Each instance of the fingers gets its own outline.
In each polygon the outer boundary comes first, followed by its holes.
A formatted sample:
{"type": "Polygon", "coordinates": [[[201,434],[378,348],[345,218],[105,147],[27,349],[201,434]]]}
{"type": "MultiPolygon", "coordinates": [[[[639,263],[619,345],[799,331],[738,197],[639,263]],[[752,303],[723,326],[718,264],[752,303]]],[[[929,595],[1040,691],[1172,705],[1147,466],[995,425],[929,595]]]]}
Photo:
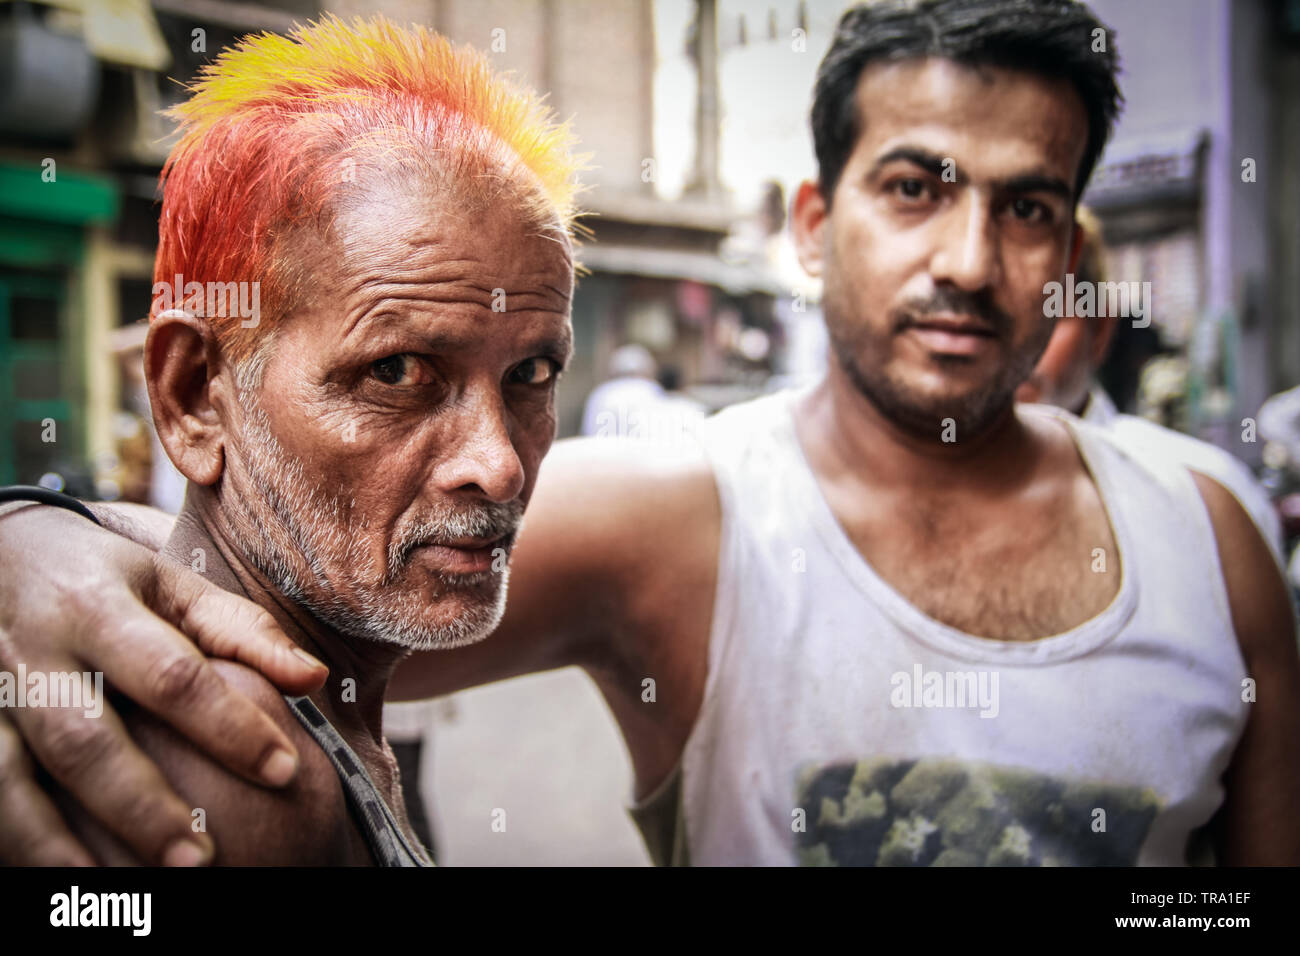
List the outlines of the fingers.
{"type": "MultiPolygon", "coordinates": [[[[140,603],[133,601],[115,608],[113,619],[92,646],[82,647],[82,657],[110,680],[129,699],[152,712],[229,770],[253,782],[275,787],[287,785],[296,773],[298,753],[288,738],[257,704],[225,683],[202,653],[187,638],[140,603]]],[[[84,802],[80,785],[69,788],[84,802]]],[[[121,751],[124,741],[115,743],[114,751],[121,751]]],[[[29,745],[40,755],[30,734],[29,745]]]]}
{"type": "MultiPolygon", "coordinates": [[[[147,860],[157,863],[168,851],[165,845],[182,836],[194,859],[212,856],[207,835],[190,835],[188,810],[167,786],[159,771],[135,748],[118,718],[106,705],[96,717],[79,708],[19,707],[6,711],[0,757],[0,849],[17,862],[88,862],[87,851],[72,835],[31,771],[34,757],[72,798],[147,860]],[[17,739],[21,733],[30,755],[17,739]]],[[[78,647],[113,643],[112,621],[120,615],[154,618],[138,602],[130,580],[152,568],[150,552],[116,537],[75,516],[48,508],[6,516],[0,547],[0,670],[65,675],[106,668],[84,663],[78,647]]],[[[111,681],[141,665],[120,652],[107,673],[111,681]]],[[[173,632],[164,646],[194,648],[179,633],[173,632]]]]}
{"type": "Polygon", "coordinates": [[[156,589],[150,597],[156,610],[198,644],[208,655],[238,661],[259,671],[283,692],[300,695],[322,687],[329,673],[325,665],[292,642],[279,628],[269,613],[246,599],[218,588],[198,575],[163,559],[157,562],[156,589]]]}
{"type": "MultiPolygon", "coordinates": [[[[6,516],[0,547],[0,670],[57,673],[101,672],[106,681],[177,729],[230,770],[254,781],[278,787],[288,783],[296,771],[297,753],[287,737],[257,705],[222,682],[192,641],[138,601],[138,594],[163,595],[162,608],[177,613],[182,624],[196,597],[175,599],[174,575],[159,579],[159,564],[149,551],[53,509],[6,516]]],[[[0,823],[4,852],[45,858],[67,851],[70,838],[46,796],[35,792],[27,756],[12,746],[12,731],[20,732],[32,756],[68,791],[69,795],[145,861],[201,862],[212,857],[211,839],[191,832],[189,810],[174,794],[155,765],[135,746],[118,716],[105,704],[99,717],[51,708],[15,708],[4,758],[8,783],[0,791],[5,813],[0,823]]],[[[197,611],[197,629],[207,633],[220,626],[204,608],[197,611]]],[[[292,676],[291,655],[279,650],[272,663],[292,676]]],[[[253,622],[265,640],[266,623],[253,622]]],[[[233,626],[237,632],[245,622],[235,615],[233,626]]]]}
{"type": "MultiPolygon", "coordinates": [[[[14,712],[33,753],[47,771],[74,796],[84,809],[126,844],[138,858],[154,865],[200,865],[211,861],[214,849],[209,835],[192,831],[191,808],[173,792],[155,764],[136,747],[117,714],[106,706],[100,715],[93,717],[76,708],[30,708],[14,712]]],[[[37,830],[31,817],[20,818],[27,840],[37,830]]]]}
{"type": "Polygon", "coordinates": [[[17,731],[4,715],[0,712],[0,864],[11,866],[90,866],[94,862],[90,854],[71,833],[52,801],[41,790],[35,780],[33,766],[17,731]]]}

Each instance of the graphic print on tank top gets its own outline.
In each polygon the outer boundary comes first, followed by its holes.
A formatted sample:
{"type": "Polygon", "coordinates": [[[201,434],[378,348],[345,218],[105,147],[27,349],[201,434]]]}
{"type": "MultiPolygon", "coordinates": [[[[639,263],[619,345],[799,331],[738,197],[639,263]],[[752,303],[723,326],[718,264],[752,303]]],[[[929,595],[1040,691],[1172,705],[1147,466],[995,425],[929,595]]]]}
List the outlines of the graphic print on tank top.
{"type": "Polygon", "coordinates": [[[840,526],[800,445],[796,419],[807,391],[774,395],[730,407],[701,425],[698,438],[716,478],[723,519],[705,700],[683,750],[673,853],[695,865],[788,865],[805,863],[1109,863],[1180,866],[1212,860],[1208,826],[1224,803],[1224,777],[1245,727],[1250,705],[1239,697],[1247,669],[1232,628],[1229,602],[1209,514],[1190,472],[1167,462],[1141,459],[1069,414],[1025,408],[1023,415],[1056,417],[1071,436],[1111,523],[1121,581],[1111,605],[1071,630],[1030,641],[1000,641],[968,634],[926,615],[880,577],[840,526]],[[930,675],[942,675],[944,698],[928,699],[930,675]],[[898,676],[915,675],[903,695],[898,676]]]}
{"type": "Polygon", "coordinates": [[[1056,777],[1025,769],[950,759],[874,758],[809,767],[796,787],[795,805],[806,813],[803,831],[794,822],[797,862],[807,866],[1133,866],[1162,803],[1152,789],[1056,777]]]}

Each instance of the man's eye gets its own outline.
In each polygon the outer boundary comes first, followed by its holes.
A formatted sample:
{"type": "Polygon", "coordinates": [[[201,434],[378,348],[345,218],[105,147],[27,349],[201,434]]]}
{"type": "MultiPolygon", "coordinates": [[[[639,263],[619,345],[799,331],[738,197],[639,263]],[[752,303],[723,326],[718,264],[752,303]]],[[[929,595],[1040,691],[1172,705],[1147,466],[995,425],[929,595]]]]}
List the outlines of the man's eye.
{"type": "Polygon", "coordinates": [[[400,354],[390,356],[372,363],[370,373],[374,378],[384,384],[394,386],[410,386],[422,384],[425,377],[424,368],[416,356],[409,354],[400,354]]]}
{"type": "Polygon", "coordinates": [[[532,358],[521,363],[510,372],[508,377],[511,383],[525,385],[546,385],[558,375],[558,367],[554,361],[544,358],[532,358]]]}
{"type": "Polygon", "coordinates": [[[1043,203],[1033,200],[1023,198],[1014,200],[1011,205],[1011,211],[1016,219],[1029,223],[1045,223],[1051,220],[1051,212],[1043,203]]]}
{"type": "Polygon", "coordinates": [[[922,180],[915,178],[905,178],[893,183],[893,191],[904,199],[913,200],[924,198],[928,192],[927,184],[922,180]]]}

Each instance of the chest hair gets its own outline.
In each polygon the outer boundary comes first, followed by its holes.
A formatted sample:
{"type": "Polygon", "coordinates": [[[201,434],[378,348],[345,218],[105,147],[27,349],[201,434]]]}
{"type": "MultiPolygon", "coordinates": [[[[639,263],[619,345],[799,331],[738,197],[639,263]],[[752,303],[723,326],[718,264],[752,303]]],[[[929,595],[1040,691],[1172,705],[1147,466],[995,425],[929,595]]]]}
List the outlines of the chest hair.
{"type": "Polygon", "coordinates": [[[885,513],[878,512],[848,531],[851,539],[878,574],[907,600],[930,617],[971,634],[992,639],[1029,641],[1068,631],[1100,613],[1118,593],[1121,575],[1120,555],[1102,503],[1089,479],[1073,482],[1059,494],[1034,501],[981,506],[914,496],[885,513]]]}

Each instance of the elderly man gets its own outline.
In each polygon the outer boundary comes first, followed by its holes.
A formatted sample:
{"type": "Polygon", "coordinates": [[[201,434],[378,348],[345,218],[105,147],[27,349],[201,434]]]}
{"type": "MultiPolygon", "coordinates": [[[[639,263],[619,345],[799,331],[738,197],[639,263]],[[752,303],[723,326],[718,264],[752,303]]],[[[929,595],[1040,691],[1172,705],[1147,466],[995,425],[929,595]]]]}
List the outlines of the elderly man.
{"type": "MultiPolygon", "coordinates": [[[[289,36],[247,39],[218,59],[177,112],[184,135],[166,165],[155,305],[145,351],[150,398],[161,442],[189,482],[187,499],[162,554],[261,606],[293,643],[329,666],[330,682],[307,696],[283,699],[263,677],[240,664],[222,664],[221,676],[260,704],[302,758],[293,787],[277,794],[233,776],[142,710],[127,720],[133,735],[192,806],[203,808],[218,863],[427,864],[403,810],[396,760],[382,737],[381,709],[391,672],[410,652],[472,644],[493,630],[505,605],[508,554],[555,428],[554,384],[570,352],[572,159],[565,136],[536,98],[493,77],[482,58],[424,30],[404,31],[380,19],[348,26],[328,18],[289,36]],[[212,308],[202,291],[218,280],[254,283],[260,315],[212,308]]],[[[102,859],[114,863],[132,858],[83,814],[73,813],[102,859]]],[[[290,777],[293,758],[281,751],[264,767],[271,777],[290,777]]],[[[183,842],[167,859],[182,862],[203,849],[183,842]]]]}
{"type": "MultiPolygon", "coordinates": [[[[1059,319],[1049,343],[1033,372],[1015,393],[1018,401],[1047,403],[1068,410],[1105,430],[1135,456],[1153,455],[1210,476],[1232,492],[1250,516],[1274,554],[1281,560],[1282,537],[1280,520],[1267,493],[1242,462],[1220,448],[1134,415],[1122,414],[1094,378],[1113,341],[1120,317],[1107,315],[1083,317],[1072,313],[1059,319]]],[[[1077,217],[1082,233],[1082,247],[1077,268],[1078,285],[1105,282],[1103,237],[1099,220],[1082,206],[1077,217]]],[[[1264,413],[1261,409],[1260,426],[1264,432],[1264,413]]]]}
{"type": "MultiPolygon", "coordinates": [[[[798,190],[792,224],[804,267],[825,280],[824,308],[835,360],[816,387],[736,406],[703,423],[698,450],[577,441],[548,458],[517,547],[509,606],[497,633],[480,645],[411,656],[395,675],[394,690],[415,697],[569,663],[585,666],[605,695],[632,753],[641,825],[658,859],[709,864],[788,863],[944,864],[1185,863],[1211,842],[1226,863],[1300,862],[1300,673],[1286,593],[1271,556],[1234,498],[1211,478],[1137,461],[1074,417],[1013,402],[1051,335],[1042,289],[1071,270],[1079,244],[1072,214],[1116,113],[1114,40],[1084,6],[1062,0],[928,0],[871,3],[847,12],[819,72],[812,117],[820,177],[798,190]]],[[[145,550],[121,544],[74,514],[39,508],[5,518],[0,621],[11,633],[2,663],[48,660],[100,662],[145,705],[174,721],[187,700],[219,697],[207,676],[192,694],[132,677],[196,655],[127,596],[150,587],[149,605],[208,647],[253,654],[267,639],[175,613],[168,596],[195,583],[158,576],[145,550]],[[126,606],[96,622],[80,607],[50,607],[92,567],[94,594],[126,606]]],[[[33,753],[122,838],[148,849],[162,845],[185,817],[108,726],[82,748],[61,744],[62,723],[19,716],[33,753]],[[161,808],[154,820],[136,820],[124,809],[147,797],[161,808]],[[111,787],[97,794],[88,780],[113,771],[111,787]]],[[[0,793],[0,852],[30,860],[84,858],[22,766],[11,763],[0,793]]]]}

